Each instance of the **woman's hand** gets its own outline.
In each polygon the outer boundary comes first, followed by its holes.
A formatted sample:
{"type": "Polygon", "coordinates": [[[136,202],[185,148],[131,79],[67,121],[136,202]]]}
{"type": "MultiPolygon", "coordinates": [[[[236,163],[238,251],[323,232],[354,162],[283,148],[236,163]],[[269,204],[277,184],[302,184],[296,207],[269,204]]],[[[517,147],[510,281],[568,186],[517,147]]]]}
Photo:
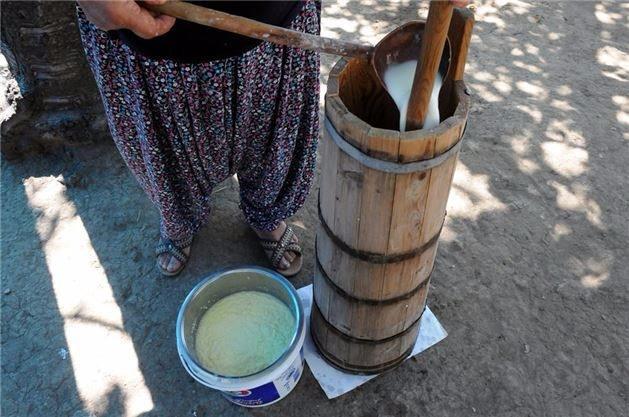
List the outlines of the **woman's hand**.
{"type": "MultiPolygon", "coordinates": [[[[175,18],[165,15],[161,15],[153,13],[142,7],[138,2],[131,0],[77,0],[89,20],[101,30],[129,29],[141,38],[150,39],[165,34],[171,29],[175,22],[175,18]]],[[[155,4],[163,4],[168,0],[144,0],[148,3],[155,4]]]]}
{"type": "Polygon", "coordinates": [[[454,7],[466,7],[472,1],[468,0],[450,0],[454,7]]]}

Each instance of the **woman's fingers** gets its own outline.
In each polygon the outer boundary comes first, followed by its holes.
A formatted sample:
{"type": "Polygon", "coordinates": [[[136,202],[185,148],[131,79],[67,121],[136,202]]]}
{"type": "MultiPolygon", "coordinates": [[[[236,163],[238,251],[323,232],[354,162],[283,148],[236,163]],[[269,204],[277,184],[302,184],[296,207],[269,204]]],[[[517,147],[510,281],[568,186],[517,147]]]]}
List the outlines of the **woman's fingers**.
{"type": "Polygon", "coordinates": [[[129,10],[129,13],[125,21],[125,27],[144,39],[148,39],[163,35],[171,29],[175,22],[175,18],[170,16],[165,15],[153,16],[148,10],[143,8],[132,0],[132,5],[129,10]]]}
{"type": "MultiPolygon", "coordinates": [[[[79,3],[89,20],[101,30],[129,29],[142,38],[148,39],[165,34],[171,29],[175,22],[175,18],[164,15],[154,15],[135,1],[130,0],[97,1],[87,0],[79,0],[79,3]]],[[[166,0],[150,0],[151,3],[162,3],[166,0]]]]}
{"type": "Polygon", "coordinates": [[[465,7],[472,1],[468,0],[450,0],[451,3],[456,7],[465,7]]]}

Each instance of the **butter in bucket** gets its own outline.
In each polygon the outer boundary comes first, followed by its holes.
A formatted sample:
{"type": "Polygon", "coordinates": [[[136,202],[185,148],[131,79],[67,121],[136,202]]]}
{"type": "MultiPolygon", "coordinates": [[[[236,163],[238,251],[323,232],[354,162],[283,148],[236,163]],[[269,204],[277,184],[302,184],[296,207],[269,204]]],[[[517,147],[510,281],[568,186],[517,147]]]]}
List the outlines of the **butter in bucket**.
{"type": "Polygon", "coordinates": [[[205,368],[215,374],[232,377],[240,377],[255,374],[273,364],[289,347],[294,333],[295,318],[288,307],[281,301],[272,295],[258,291],[240,291],[224,297],[210,307],[203,315],[199,321],[196,332],[195,349],[198,359],[205,368]]]}

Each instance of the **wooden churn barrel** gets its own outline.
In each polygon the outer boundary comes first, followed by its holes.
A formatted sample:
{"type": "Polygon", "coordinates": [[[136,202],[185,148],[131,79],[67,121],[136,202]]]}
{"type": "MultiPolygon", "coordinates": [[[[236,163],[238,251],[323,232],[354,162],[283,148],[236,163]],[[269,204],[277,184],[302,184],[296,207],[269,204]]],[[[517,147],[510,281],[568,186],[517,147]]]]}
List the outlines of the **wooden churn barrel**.
{"type": "Polygon", "coordinates": [[[440,104],[442,117],[440,125],[432,129],[404,132],[398,132],[399,113],[373,77],[368,59],[340,59],[330,73],[325,101],[324,135],[321,145],[321,178],[319,200],[320,225],[317,232],[314,298],[311,315],[311,334],[322,355],[332,364],[345,370],[361,373],[377,373],[395,366],[403,361],[413,348],[426,302],[428,286],[436,255],[438,239],[444,223],[446,205],[469,108],[469,97],[463,81],[449,73],[442,88],[440,104]]]}

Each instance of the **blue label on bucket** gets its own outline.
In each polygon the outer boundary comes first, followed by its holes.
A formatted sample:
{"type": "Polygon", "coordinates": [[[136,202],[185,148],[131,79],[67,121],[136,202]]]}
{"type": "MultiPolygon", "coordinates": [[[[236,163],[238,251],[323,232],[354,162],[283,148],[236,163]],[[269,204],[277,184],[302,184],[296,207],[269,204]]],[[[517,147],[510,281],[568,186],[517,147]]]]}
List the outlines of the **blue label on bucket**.
{"type": "Polygon", "coordinates": [[[234,391],[223,391],[223,394],[232,402],[245,407],[252,407],[268,405],[286,396],[295,387],[301,376],[303,371],[303,348],[291,365],[275,380],[248,390],[234,391]]]}
{"type": "Polygon", "coordinates": [[[273,382],[268,383],[250,390],[234,392],[223,392],[231,402],[245,406],[257,406],[267,404],[280,398],[280,395],[273,382]]]}

